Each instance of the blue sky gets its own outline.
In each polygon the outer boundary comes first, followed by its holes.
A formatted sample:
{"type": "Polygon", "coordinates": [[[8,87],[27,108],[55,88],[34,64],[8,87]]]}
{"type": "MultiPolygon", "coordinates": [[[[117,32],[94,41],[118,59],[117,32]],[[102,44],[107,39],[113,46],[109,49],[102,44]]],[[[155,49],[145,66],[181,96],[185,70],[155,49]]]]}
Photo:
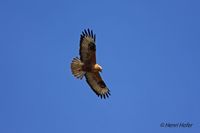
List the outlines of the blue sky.
{"type": "Polygon", "coordinates": [[[200,7],[199,9],[200,2],[196,0],[173,0],[163,1],[155,0],[151,1],[145,0],[136,1],[126,0],[122,1],[116,0],[105,1],[107,0],[96,1],[88,0],[83,1],[73,0],[60,0],[56,1],[50,0],[38,0],[30,1],[20,0],[16,1],[12,0],[1,0],[0,5],[0,102],[0,133],[78,133],[82,132],[91,133],[130,133],[161,132],[165,133],[172,132],[180,133],[193,132],[198,132],[200,129],[200,109],[199,104],[200,84],[200,44],[200,7]],[[97,36],[97,62],[104,68],[102,76],[111,91],[112,95],[109,99],[103,100],[97,97],[91,90],[84,80],[80,81],[73,77],[70,70],[70,63],[73,57],[78,56],[80,34],[84,28],[93,29],[97,36]],[[176,124],[174,123],[189,122],[194,125],[190,128],[164,128],[160,127],[161,122],[176,124]]]}

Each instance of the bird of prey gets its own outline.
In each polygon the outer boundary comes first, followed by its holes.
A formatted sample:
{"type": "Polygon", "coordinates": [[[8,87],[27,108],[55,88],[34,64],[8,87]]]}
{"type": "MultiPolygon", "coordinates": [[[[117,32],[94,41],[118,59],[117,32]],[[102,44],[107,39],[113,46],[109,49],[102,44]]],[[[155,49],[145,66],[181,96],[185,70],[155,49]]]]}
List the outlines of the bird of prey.
{"type": "Polygon", "coordinates": [[[99,72],[102,72],[102,67],[98,64],[96,62],[96,35],[92,33],[94,32],[92,30],[88,29],[87,30],[85,29],[80,36],[80,47],[79,51],[80,59],[77,57],[73,58],[72,62],[71,63],[71,69],[72,73],[76,78],[81,79],[85,76],[86,80],[90,87],[96,94],[98,96],[105,99],[109,97],[110,93],[110,91],[107,87],[105,83],[101,77],[99,72]]]}

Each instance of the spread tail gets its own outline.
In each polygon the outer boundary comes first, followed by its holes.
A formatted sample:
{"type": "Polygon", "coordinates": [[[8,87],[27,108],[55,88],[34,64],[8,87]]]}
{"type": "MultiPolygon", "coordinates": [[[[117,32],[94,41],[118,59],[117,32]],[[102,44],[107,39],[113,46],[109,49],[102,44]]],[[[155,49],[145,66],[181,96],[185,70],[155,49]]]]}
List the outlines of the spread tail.
{"type": "Polygon", "coordinates": [[[83,72],[82,69],[83,63],[81,61],[78,57],[74,58],[73,59],[71,65],[71,70],[73,75],[77,78],[82,79],[85,74],[84,70],[83,72]]]}

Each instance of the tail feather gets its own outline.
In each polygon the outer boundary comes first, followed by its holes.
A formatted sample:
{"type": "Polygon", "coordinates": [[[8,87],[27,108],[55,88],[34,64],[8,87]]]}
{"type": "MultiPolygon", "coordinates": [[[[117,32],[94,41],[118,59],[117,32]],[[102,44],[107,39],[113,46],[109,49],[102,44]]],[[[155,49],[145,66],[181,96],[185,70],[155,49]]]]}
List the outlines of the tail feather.
{"type": "Polygon", "coordinates": [[[81,61],[78,57],[74,58],[73,59],[71,65],[71,70],[73,75],[77,78],[82,79],[85,74],[84,70],[83,72],[82,69],[83,63],[81,61]]]}

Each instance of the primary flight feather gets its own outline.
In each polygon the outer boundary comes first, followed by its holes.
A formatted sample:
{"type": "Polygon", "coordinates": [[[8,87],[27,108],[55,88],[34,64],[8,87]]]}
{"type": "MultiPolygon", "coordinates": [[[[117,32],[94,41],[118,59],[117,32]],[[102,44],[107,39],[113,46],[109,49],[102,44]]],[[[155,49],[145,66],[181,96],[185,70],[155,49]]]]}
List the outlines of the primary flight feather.
{"type": "Polygon", "coordinates": [[[93,31],[88,29],[83,31],[80,37],[80,47],[79,51],[80,59],[78,57],[74,58],[73,59],[71,65],[71,70],[73,75],[78,78],[81,79],[85,76],[87,82],[92,90],[99,96],[104,99],[110,95],[110,91],[107,87],[105,83],[101,77],[99,72],[102,72],[102,67],[96,63],[96,36],[97,35],[93,34],[93,31]]]}

